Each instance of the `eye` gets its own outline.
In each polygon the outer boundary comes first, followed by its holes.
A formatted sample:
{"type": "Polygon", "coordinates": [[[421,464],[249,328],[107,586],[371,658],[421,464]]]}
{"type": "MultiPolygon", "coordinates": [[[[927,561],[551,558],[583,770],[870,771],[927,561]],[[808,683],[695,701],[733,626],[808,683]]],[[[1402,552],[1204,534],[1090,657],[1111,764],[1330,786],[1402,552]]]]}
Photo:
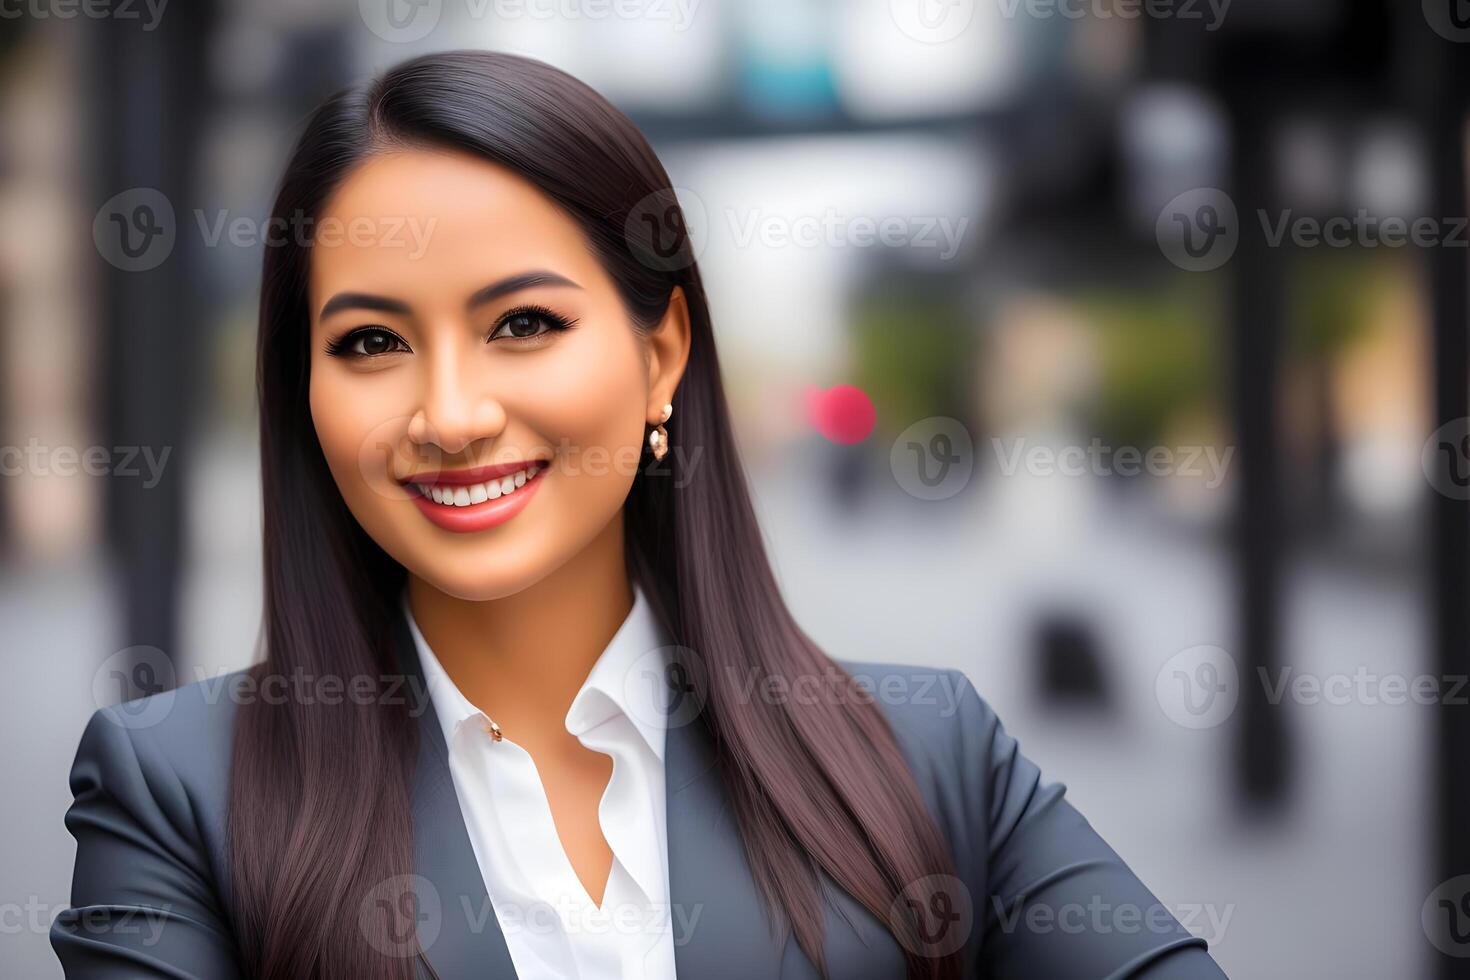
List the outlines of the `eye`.
{"type": "Polygon", "coordinates": [[[509,340],[513,342],[534,340],[569,329],[577,321],[568,319],[544,307],[536,306],[527,306],[508,311],[498,322],[486,341],[509,340]]]}
{"type": "Polygon", "coordinates": [[[396,334],[386,328],[374,326],[357,328],[340,337],[328,342],[327,353],[333,356],[350,357],[373,357],[396,352],[412,352],[407,344],[396,334]]]}

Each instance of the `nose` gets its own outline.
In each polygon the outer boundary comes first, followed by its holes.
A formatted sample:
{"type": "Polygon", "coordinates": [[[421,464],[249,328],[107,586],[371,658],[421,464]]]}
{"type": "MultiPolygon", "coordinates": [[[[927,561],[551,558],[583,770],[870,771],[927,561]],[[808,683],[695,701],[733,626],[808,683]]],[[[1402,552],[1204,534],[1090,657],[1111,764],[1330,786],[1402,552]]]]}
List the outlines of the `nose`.
{"type": "Polygon", "coordinates": [[[459,454],[479,440],[493,438],[502,432],[506,423],[506,414],[503,404],[492,389],[492,381],[484,364],[458,350],[441,350],[434,358],[428,370],[420,406],[410,422],[408,435],[419,446],[433,445],[446,454],[459,454]]]}

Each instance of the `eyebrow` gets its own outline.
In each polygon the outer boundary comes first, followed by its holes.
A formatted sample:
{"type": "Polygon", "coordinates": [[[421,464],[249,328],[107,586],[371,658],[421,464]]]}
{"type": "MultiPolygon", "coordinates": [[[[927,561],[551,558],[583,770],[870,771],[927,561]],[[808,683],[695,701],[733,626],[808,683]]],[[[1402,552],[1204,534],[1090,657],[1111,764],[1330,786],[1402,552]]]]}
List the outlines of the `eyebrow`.
{"type": "MultiPolygon", "coordinates": [[[[505,277],[476,291],[466,302],[466,309],[472,309],[514,292],[537,286],[581,288],[576,282],[549,270],[533,270],[505,277]]],[[[333,296],[324,304],[318,315],[319,320],[345,309],[361,309],[405,315],[411,313],[408,304],[398,299],[361,292],[343,292],[333,296]]]]}

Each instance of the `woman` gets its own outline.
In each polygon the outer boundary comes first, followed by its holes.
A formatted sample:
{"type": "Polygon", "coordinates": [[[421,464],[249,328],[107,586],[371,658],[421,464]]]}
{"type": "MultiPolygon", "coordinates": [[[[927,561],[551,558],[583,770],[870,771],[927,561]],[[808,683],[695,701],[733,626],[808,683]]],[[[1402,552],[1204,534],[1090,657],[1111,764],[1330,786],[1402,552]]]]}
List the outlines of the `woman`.
{"type": "Polygon", "coordinates": [[[281,181],[272,227],[314,228],[315,237],[279,236],[265,252],[258,356],[264,496],[265,660],[247,671],[97,713],[82,736],[67,823],[78,842],[72,903],[52,930],[67,975],[273,978],[564,977],[1220,977],[1211,959],[1032,765],[959,672],[832,662],[796,626],[773,581],[732,437],[703,288],[666,173],[631,122],[583,84],[537,61],[478,51],[420,57],[329,101],[311,117],[281,181]],[[1142,927],[1115,926],[1097,906],[1140,911],[1142,927]]]}

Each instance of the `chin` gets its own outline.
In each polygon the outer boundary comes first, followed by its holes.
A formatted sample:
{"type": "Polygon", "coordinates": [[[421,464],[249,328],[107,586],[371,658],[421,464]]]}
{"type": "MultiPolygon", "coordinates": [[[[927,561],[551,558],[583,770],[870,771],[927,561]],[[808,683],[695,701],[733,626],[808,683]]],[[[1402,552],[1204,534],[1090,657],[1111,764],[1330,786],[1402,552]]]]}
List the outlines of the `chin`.
{"type": "Polygon", "coordinates": [[[545,553],[545,542],[482,539],[474,542],[465,542],[469,547],[449,548],[438,542],[419,543],[411,555],[397,558],[408,571],[439,591],[458,599],[470,601],[489,601],[517,594],[549,575],[557,566],[556,556],[545,553]]]}
{"type": "Polygon", "coordinates": [[[511,576],[501,572],[492,572],[476,575],[467,575],[462,573],[440,574],[443,570],[436,569],[430,574],[413,572],[438,591],[460,600],[480,602],[504,598],[521,592],[536,580],[521,576],[511,576]]]}

